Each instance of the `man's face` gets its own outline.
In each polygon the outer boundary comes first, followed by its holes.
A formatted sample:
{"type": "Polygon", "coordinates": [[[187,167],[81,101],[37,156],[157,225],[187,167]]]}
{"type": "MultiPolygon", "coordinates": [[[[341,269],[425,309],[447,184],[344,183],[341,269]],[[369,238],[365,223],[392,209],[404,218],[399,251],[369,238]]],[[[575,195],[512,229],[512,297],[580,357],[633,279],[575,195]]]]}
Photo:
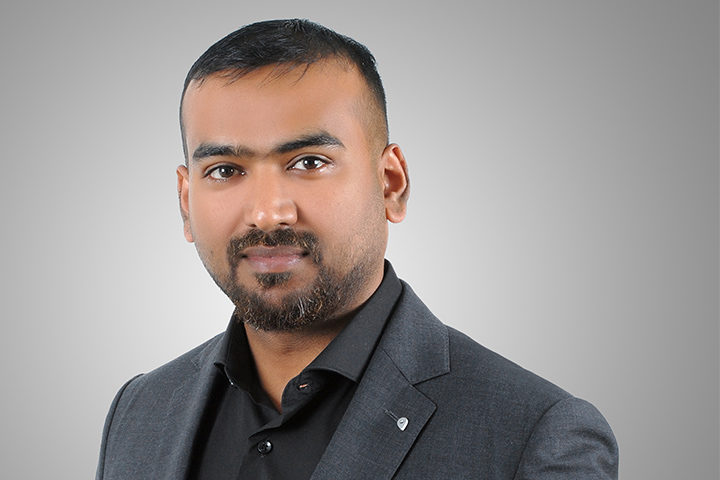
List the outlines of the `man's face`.
{"type": "Polygon", "coordinates": [[[187,241],[195,242],[199,255],[210,274],[246,317],[258,319],[255,326],[269,330],[287,330],[340,318],[362,304],[378,286],[383,276],[383,260],[387,239],[387,219],[400,222],[406,213],[403,192],[407,186],[405,162],[396,144],[384,148],[370,138],[367,86],[356,71],[333,60],[275,75],[269,66],[232,81],[219,73],[189,85],[183,104],[183,120],[189,164],[178,168],[178,185],[187,241]]]}

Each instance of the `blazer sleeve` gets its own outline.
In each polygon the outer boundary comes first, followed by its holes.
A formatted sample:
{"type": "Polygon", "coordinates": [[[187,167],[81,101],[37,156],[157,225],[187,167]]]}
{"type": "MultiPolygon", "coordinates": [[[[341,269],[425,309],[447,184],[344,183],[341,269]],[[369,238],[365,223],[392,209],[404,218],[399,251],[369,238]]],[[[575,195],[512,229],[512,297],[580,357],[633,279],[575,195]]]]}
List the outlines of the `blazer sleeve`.
{"type": "Polygon", "coordinates": [[[134,377],[125,383],[116,395],[111,405],[108,413],[106,419],[103,431],[98,464],[96,472],[96,480],[103,480],[104,476],[106,452],[107,454],[108,440],[109,436],[112,429],[113,421],[118,405],[123,394],[131,383],[138,378],[142,376],[142,374],[134,377]]]}
{"type": "Polygon", "coordinates": [[[609,480],[618,478],[618,447],[612,430],[600,412],[591,404],[578,398],[570,397],[558,402],[548,409],[535,427],[523,453],[515,480],[609,480]]]}

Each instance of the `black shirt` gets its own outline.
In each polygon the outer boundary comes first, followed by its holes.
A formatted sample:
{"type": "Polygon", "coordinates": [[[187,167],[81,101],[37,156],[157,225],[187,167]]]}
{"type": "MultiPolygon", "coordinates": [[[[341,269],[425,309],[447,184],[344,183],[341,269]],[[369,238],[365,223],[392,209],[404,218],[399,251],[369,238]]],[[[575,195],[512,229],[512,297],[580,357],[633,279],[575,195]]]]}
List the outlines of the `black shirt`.
{"type": "Polygon", "coordinates": [[[335,339],[296,377],[289,382],[282,395],[282,415],[277,411],[259,383],[242,321],[234,314],[225,334],[219,355],[215,363],[223,374],[223,380],[217,386],[209,403],[211,410],[207,413],[204,436],[198,439],[201,454],[195,465],[196,478],[203,480],[214,479],[284,479],[301,480],[310,478],[345,412],[402,290],[401,285],[390,264],[386,262],[384,279],[376,291],[335,339]]]}

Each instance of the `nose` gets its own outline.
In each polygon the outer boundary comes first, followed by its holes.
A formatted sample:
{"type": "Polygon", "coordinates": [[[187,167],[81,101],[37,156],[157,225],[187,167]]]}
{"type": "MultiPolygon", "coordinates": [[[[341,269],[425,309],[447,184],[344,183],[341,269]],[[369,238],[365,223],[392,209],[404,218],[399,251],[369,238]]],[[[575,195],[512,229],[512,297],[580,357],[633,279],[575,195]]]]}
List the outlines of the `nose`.
{"type": "Polygon", "coordinates": [[[268,232],[281,227],[293,226],[297,221],[297,208],[287,189],[281,173],[265,172],[257,172],[248,179],[249,200],[245,214],[245,222],[247,226],[268,232]]]}

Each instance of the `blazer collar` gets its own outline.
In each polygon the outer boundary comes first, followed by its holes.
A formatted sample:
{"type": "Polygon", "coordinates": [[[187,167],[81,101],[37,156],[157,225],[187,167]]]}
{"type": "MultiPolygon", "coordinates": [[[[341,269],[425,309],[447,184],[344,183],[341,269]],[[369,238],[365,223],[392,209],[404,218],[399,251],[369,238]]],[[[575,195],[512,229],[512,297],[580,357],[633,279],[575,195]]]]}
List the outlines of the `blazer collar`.
{"type": "Polygon", "coordinates": [[[450,368],[449,341],[447,327],[438,320],[418,297],[407,283],[401,281],[403,288],[403,292],[397,308],[387,327],[387,331],[379,347],[384,350],[403,375],[414,385],[449,372],[450,368]]]}
{"type": "Polygon", "coordinates": [[[436,409],[436,405],[414,386],[420,383],[449,372],[449,344],[447,330],[417,297],[409,286],[403,282],[403,293],[396,310],[390,320],[385,333],[335,434],[312,476],[312,480],[328,480],[342,478],[359,478],[388,479],[392,477],[436,409]]]}

